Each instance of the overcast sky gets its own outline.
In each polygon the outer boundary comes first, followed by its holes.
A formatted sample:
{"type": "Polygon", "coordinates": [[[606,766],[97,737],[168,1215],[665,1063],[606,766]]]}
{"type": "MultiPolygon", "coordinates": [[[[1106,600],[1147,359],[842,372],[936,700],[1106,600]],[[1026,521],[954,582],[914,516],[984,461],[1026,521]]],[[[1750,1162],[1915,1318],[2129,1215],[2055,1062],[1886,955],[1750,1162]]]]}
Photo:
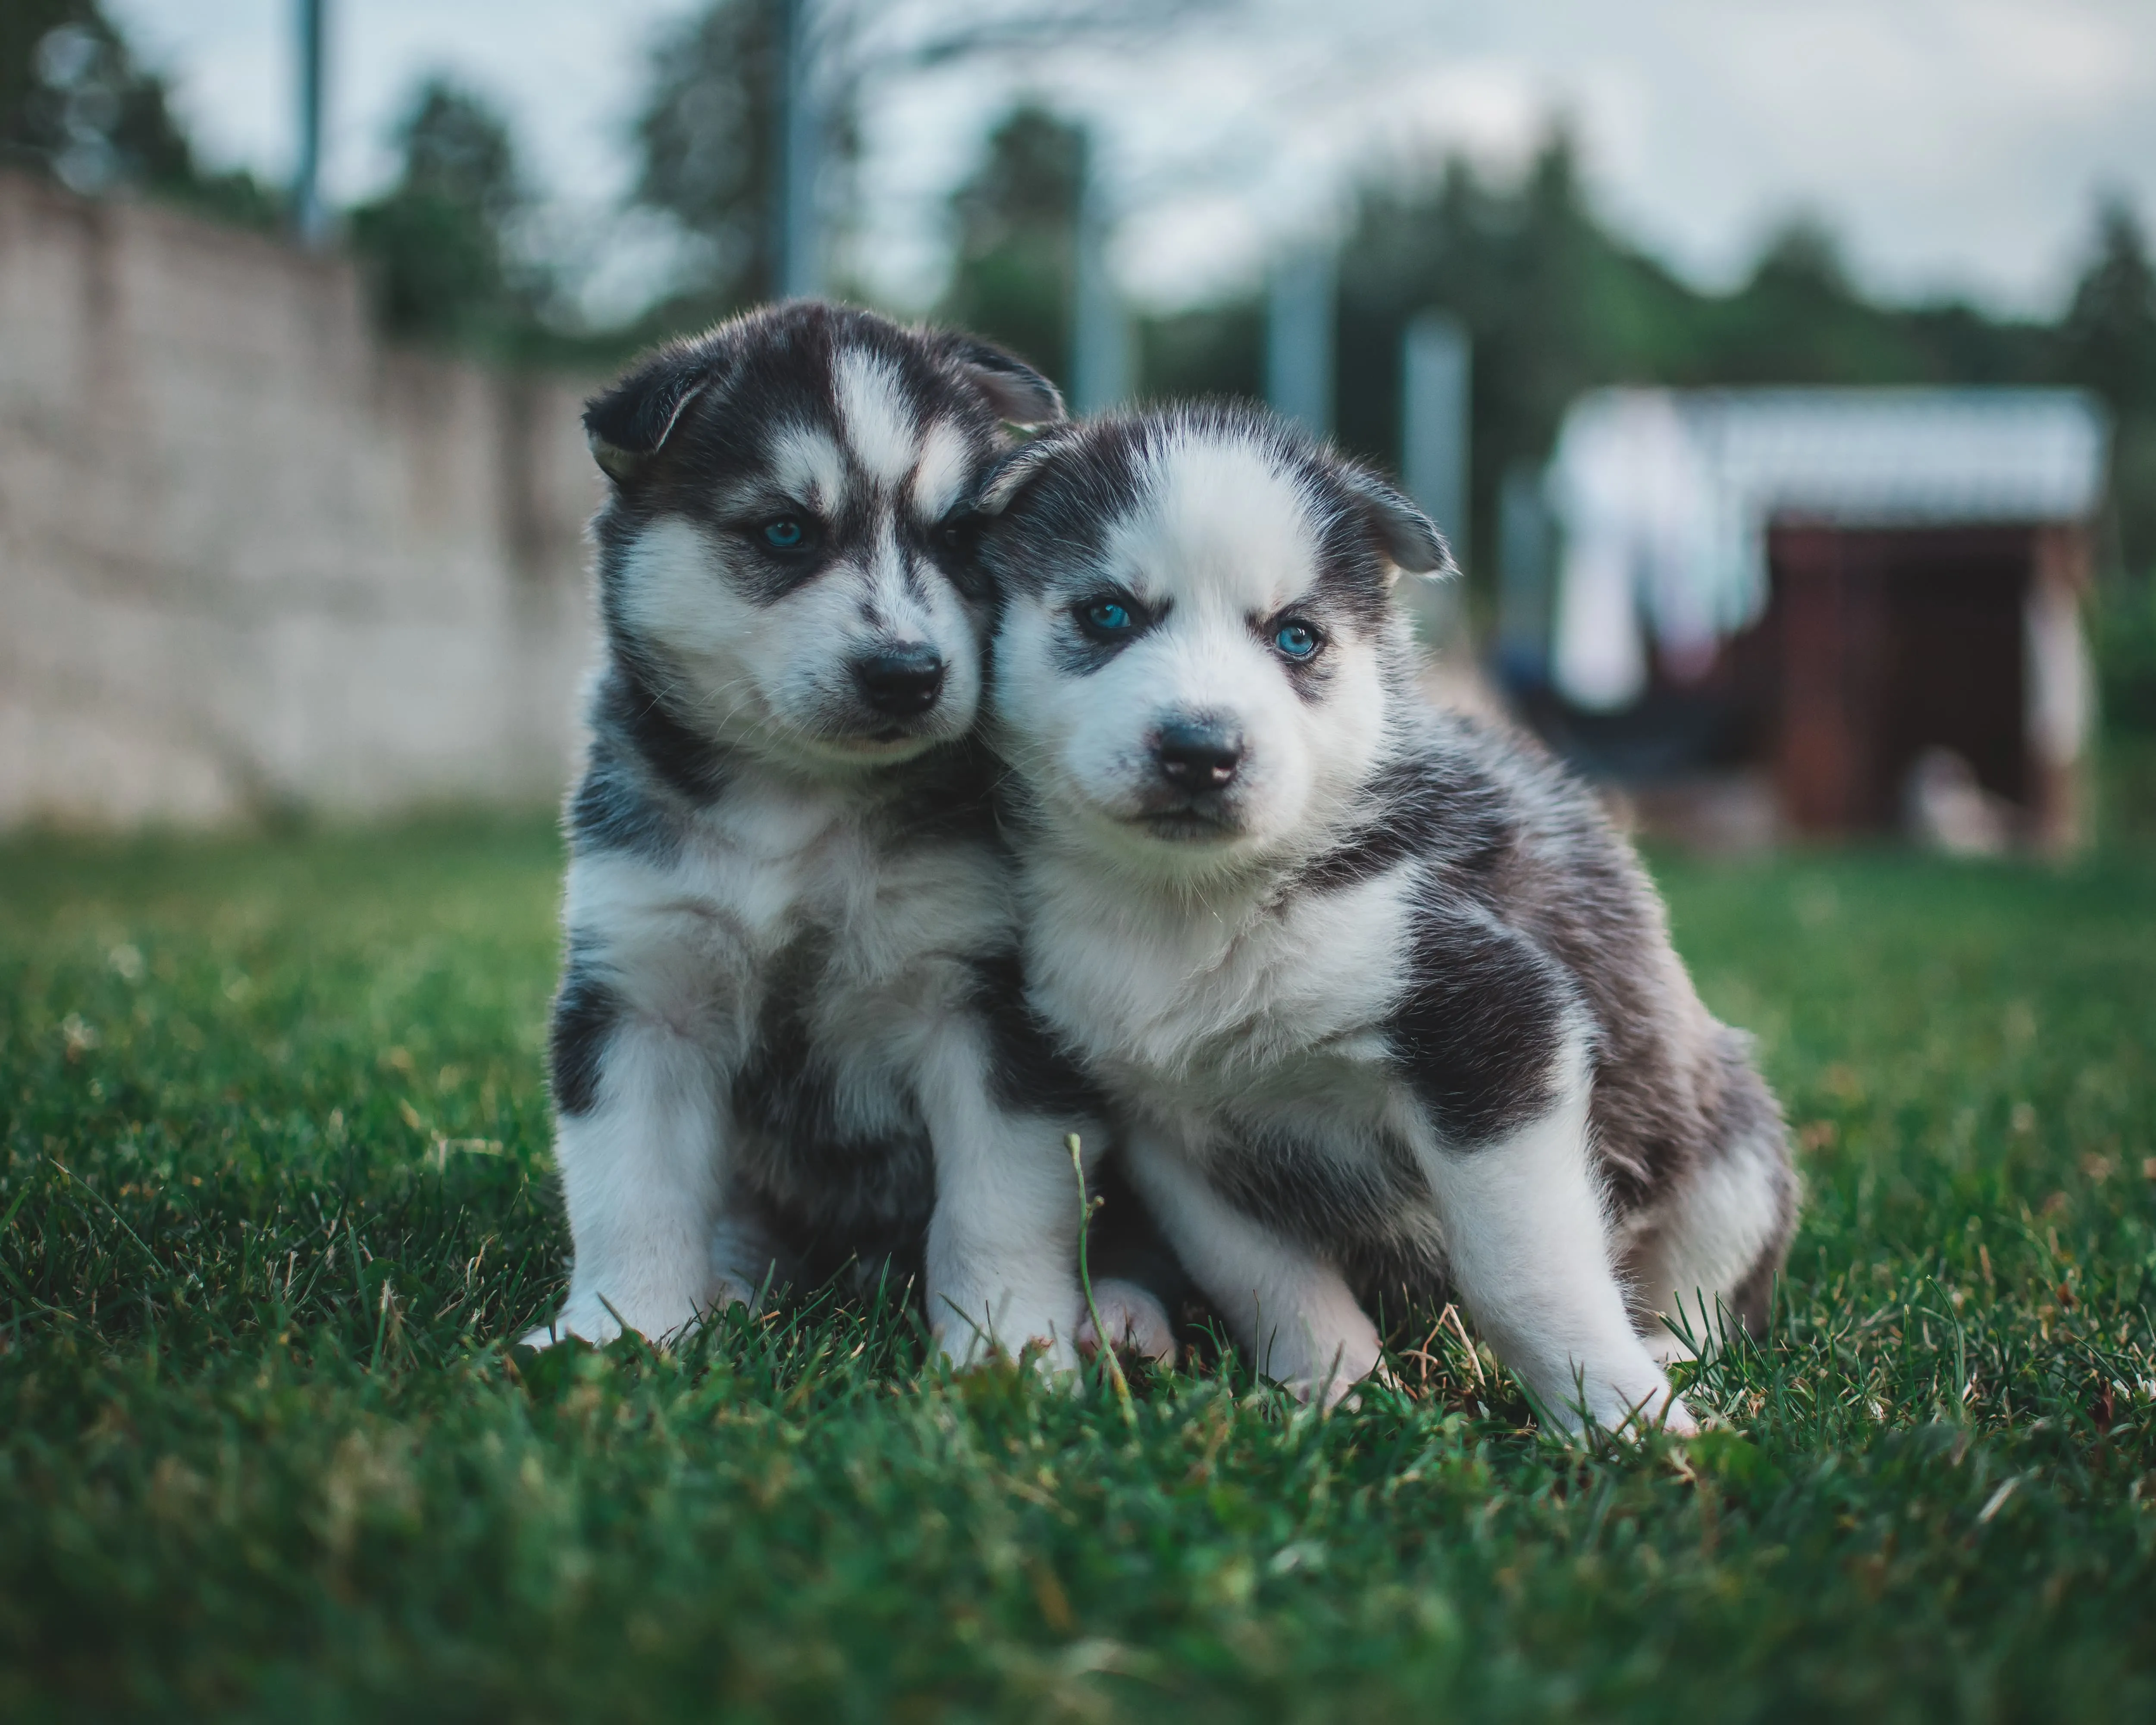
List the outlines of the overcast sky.
{"type": "MultiPolygon", "coordinates": [[[[1224,0],[1169,38],[884,77],[865,92],[862,270],[886,297],[917,304],[934,291],[942,263],[941,198],[976,157],[985,127],[1022,91],[1094,123],[1123,213],[1114,259],[1127,291],[1156,307],[1200,299],[1255,278],[1270,254],[1335,225],[1353,178],[1466,146],[1500,170],[1520,162],[1554,113],[1569,117],[1599,204],[1620,226],[1697,280],[1724,284],[1741,274],[1766,232],[1798,210],[1820,215],[1841,234],[1859,278],[1892,295],[1963,293],[2001,310],[2052,311],[2079,259],[2098,189],[2118,188],[2156,217],[2156,0],[1224,0]]],[[[605,209],[632,172],[627,132],[654,43],[696,0],[333,0],[327,177],[333,197],[362,197],[389,172],[386,136],[414,80],[443,69],[492,97],[511,116],[533,177],[570,218],[605,209]]],[[[171,76],[183,117],[207,157],[284,178],[293,157],[291,0],[106,0],[145,57],[171,76]]],[[[886,0],[883,21],[951,14],[1029,0],[886,0]]],[[[608,295],[634,298],[637,265],[627,247],[608,295]]]]}

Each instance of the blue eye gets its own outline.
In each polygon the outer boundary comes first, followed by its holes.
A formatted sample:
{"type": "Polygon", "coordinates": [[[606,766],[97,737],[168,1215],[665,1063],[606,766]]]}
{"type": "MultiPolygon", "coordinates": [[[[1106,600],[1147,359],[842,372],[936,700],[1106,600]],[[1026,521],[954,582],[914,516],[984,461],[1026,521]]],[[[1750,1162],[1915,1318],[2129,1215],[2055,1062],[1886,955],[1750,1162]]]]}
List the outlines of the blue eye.
{"type": "Polygon", "coordinates": [[[1132,619],[1127,606],[1115,601],[1099,601],[1088,605],[1082,613],[1088,627],[1100,633],[1109,634],[1124,631],[1131,627],[1132,619]]]}
{"type": "Polygon", "coordinates": [[[784,550],[798,548],[804,542],[806,536],[803,526],[797,518],[788,516],[777,518],[764,524],[761,531],[767,543],[775,548],[784,550]]]}
{"type": "Polygon", "coordinates": [[[1320,639],[1316,631],[1308,624],[1297,621],[1280,625],[1274,637],[1275,644],[1282,654],[1293,660],[1306,660],[1315,655],[1320,644],[1320,639]]]}

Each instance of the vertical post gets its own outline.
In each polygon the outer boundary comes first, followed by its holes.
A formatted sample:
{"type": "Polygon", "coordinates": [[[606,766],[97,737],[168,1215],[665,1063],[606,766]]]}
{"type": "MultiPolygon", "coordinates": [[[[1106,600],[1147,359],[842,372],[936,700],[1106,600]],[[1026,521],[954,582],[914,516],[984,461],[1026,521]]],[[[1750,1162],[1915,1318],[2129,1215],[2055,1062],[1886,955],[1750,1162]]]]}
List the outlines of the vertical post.
{"type": "Polygon", "coordinates": [[[1109,197],[1096,148],[1089,137],[1085,151],[1075,243],[1070,375],[1072,408],[1082,415],[1110,410],[1129,398],[1132,372],[1129,325],[1108,267],[1106,251],[1111,227],[1109,197]]]}
{"type": "Polygon", "coordinates": [[[1268,296],[1266,340],[1266,394],[1270,406],[1319,437],[1328,435],[1333,424],[1335,259],[1328,250],[1313,249],[1286,262],[1275,271],[1268,296]]]}
{"type": "Polygon", "coordinates": [[[320,187],[324,111],[324,47],[326,0],[296,0],[299,145],[291,198],[293,227],[300,243],[310,249],[319,249],[327,238],[328,222],[320,187]]]}
{"type": "Polygon", "coordinates": [[[1466,329],[1456,320],[1437,313],[1424,313],[1409,324],[1403,342],[1402,475],[1408,493],[1445,534],[1456,561],[1465,568],[1468,553],[1471,434],[1471,342],[1466,329]]]}
{"type": "Polygon", "coordinates": [[[1548,686],[1552,618],[1550,600],[1553,561],[1553,528],[1538,470],[1523,465],[1505,472],[1499,494],[1499,590],[1497,660],[1501,680],[1515,696],[1536,694],[1548,686]]]}
{"type": "Polygon", "coordinates": [[[775,115],[777,182],[773,206],[772,295],[775,298],[814,295],[821,288],[821,256],[819,205],[822,134],[814,74],[814,0],[775,0],[779,72],[775,115]]]}

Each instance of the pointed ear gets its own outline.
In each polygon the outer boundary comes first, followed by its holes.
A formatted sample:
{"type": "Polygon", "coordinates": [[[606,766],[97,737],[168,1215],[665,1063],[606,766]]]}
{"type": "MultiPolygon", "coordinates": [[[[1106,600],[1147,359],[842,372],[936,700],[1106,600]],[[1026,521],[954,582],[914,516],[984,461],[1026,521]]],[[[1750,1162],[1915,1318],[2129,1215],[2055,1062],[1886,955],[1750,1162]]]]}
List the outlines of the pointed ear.
{"type": "Polygon", "coordinates": [[[1393,485],[1362,468],[1350,465],[1342,469],[1342,476],[1378,545],[1394,566],[1395,572],[1404,572],[1439,580],[1460,573],[1446,541],[1429,517],[1393,485]]]}
{"type": "Polygon", "coordinates": [[[989,475],[971,508],[975,515],[991,517],[1002,516],[1029,485],[1064,439],[1052,432],[1036,438],[1013,452],[989,475]]]}
{"type": "Polygon", "coordinates": [[[597,464],[618,484],[630,482],[665,444],[685,410],[716,377],[718,358],[706,344],[680,342],[668,345],[649,356],[603,393],[587,402],[583,421],[588,443],[597,464]]]}
{"type": "Polygon", "coordinates": [[[1065,419],[1065,403],[1054,383],[1024,362],[992,344],[959,331],[944,333],[938,343],[944,360],[984,396],[999,420],[1025,428],[1061,423],[1065,419]]]}

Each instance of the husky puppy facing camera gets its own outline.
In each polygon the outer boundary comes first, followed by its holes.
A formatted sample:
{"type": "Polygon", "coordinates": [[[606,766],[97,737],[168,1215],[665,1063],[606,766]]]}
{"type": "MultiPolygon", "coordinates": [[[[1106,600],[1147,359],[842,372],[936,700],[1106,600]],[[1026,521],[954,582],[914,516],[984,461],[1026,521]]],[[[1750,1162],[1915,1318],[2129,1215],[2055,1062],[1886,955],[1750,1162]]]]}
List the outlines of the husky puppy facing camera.
{"type": "Polygon", "coordinates": [[[968,574],[954,525],[1008,439],[1003,426],[1060,418],[1052,385],[986,344],[818,303],[793,302],[660,351],[589,405],[585,425],[612,490],[593,526],[606,655],[590,695],[591,754],[567,810],[567,955],[551,1031],[557,1159],[574,1245],[571,1287],[557,1321],[527,1339],[673,1335],[721,1304],[751,1297],[769,1276],[922,1255],[931,1322],[953,1353],[1041,1339],[1067,1362],[1076,1329],[1076,1198],[1065,1133],[1100,1143],[1081,1082],[1029,1029],[1015,999],[1016,934],[1007,861],[995,845],[983,758],[966,740],[979,702],[987,603],[968,574]]]}
{"type": "Polygon", "coordinates": [[[1339,1395],[1379,1360],[1373,1307],[1456,1296],[1497,1354],[1560,1421],[1693,1423],[1663,1369],[1681,1347],[1657,1315],[1680,1311],[1699,1336],[1725,1318],[1759,1326],[1794,1222],[1796,1193],[1780,1117],[1740,1037],[1707,1014],[1671,944],[1658,896],[1592,798],[1531,745],[1423,703],[1408,628],[1390,591],[1399,572],[1449,573],[1450,558],[1433,526],[1390,487],[1261,413],[1200,407],[1052,431],[1012,458],[984,491],[978,557],[1000,593],[990,735],[1014,767],[1009,813],[1022,872],[1029,1000],[1111,1098],[1129,1173],[1188,1271],[1266,1373],[1307,1394],[1339,1395]]]}

